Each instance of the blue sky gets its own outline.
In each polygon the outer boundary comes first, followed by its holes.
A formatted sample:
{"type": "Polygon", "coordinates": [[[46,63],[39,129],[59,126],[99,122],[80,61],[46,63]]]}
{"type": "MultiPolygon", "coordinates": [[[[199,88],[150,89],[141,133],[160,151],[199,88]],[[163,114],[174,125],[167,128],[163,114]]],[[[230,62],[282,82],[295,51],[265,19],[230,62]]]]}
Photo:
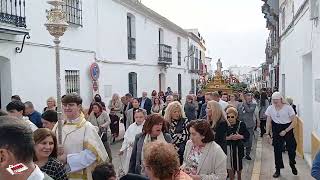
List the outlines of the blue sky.
{"type": "Polygon", "coordinates": [[[205,38],[209,54],[215,61],[219,58],[221,58],[225,68],[231,65],[245,65],[256,66],[265,61],[265,53],[264,55],[265,44],[268,33],[267,29],[265,27],[265,20],[261,11],[261,7],[263,3],[261,0],[141,0],[144,4],[183,28],[187,29],[192,28],[198,28],[203,37],[205,38]]]}

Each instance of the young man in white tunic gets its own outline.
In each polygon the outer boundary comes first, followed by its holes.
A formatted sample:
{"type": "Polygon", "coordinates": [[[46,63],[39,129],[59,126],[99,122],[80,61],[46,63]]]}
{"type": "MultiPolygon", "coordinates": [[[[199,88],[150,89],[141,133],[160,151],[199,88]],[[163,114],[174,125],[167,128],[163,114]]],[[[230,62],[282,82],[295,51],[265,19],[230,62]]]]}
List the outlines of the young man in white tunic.
{"type": "Polygon", "coordinates": [[[132,152],[132,148],[135,140],[135,136],[140,133],[142,133],[142,131],[144,123],[146,116],[147,115],[145,110],[141,109],[137,109],[134,116],[135,120],[135,123],[131,124],[125,133],[124,138],[124,142],[123,140],[122,146],[120,150],[119,155],[122,156],[121,161],[121,166],[123,167],[119,167],[125,172],[123,173],[128,173],[130,160],[132,152]]]}
{"type": "MultiPolygon", "coordinates": [[[[58,159],[62,162],[65,163],[68,174],[69,180],[92,180],[92,172],[96,165],[97,165],[108,160],[107,153],[95,127],[89,122],[85,118],[81,111],[82,100],[80,96],[76,94],[68,94],[62,99],[63,109],[64,115],[66,119],[62,128],[62,146],[59,150],[59,155],[58,159]]],[[[56,134],[59,138],[58,127],[57,129],[58,123],[57,123],[53,130],[56,134]]]]}

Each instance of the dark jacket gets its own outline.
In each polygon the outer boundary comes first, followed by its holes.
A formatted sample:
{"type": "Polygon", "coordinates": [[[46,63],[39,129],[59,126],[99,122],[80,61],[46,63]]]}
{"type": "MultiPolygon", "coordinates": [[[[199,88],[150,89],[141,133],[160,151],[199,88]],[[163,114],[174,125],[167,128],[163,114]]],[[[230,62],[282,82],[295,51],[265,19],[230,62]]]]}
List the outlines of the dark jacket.
{"type": "Polygon", "coordinates": [[[200,96],[202,97],[197,97],[198,107],[197,117],[200,117],[200,114],[202,106],[205,102],[205,96],[200,96]]]}
{"type": "Polygon", "coordinates": [[[199,119],[206,119],[206,113],[207,103],[203,104],[201,108],[200,113],[199,119]]]}
{"type": "Polygon", "coordinates": [[[226,139],[228,127],[228,123],[224,120],[220,120],[213,129],[213,130],[215,133],[215,141],[219,146],[220,144],[220,146],[225,153],[226,155],[227,153],[227,143],[226,139]]]}
{"type": "Polygon", "coordinates": [[[30,121],[35,124],[38,128],[42,128],[43,126],[41,119],[41,113],[37,112],[39,111],[35,111],[29,115],[27,115],[30,121]]]}
{"type": "MultiPolygon", "coordinates": [[[[141,160],[142,150],[144,142],[145,137],[146,135],[142,133],[138,134],[137,134],[135,138],[134,146],[133,146],[131,158],[130,157],[129,169],[128,173],[139,174],[141,174],[141,160]]],[[[173,142],[172,141],[172,139],[170,135],[166,133],[163,133],[165,140],[169,143],[173,142]]]]}
{"type": "Polygon", "coordinates": [[[187,118],[189,121],[194,120],[196,120],[197,119],[196,114],[196,105],[192,103],[187,103],[189,102],[185,103],[184,108],[185,114],[187,118]]]}
{"type": "MultiPolygon", "coordinates": [[[[146,99],[144,105],[144,107],[141,107],[146,110],[148,115],[152,114],[151,113],[152,103],[151,99],[147,98],[146,99]]],[[[142,102],[142,98],[143,97],[139,98],[140,105],[142,102]]]]}

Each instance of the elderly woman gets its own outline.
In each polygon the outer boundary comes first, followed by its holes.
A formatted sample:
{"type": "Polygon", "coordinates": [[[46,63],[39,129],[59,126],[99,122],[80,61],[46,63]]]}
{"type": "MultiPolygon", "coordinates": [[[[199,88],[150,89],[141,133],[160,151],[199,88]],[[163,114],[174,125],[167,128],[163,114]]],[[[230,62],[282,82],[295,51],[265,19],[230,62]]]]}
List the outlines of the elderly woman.
{"type": "Polygon", "coordinates": [[[57,140],[55,134],[50,130],[46,128],[38,128],[33,134],[33,136],[35,143],[34,149],[35,153],[34,162],[40,167],[41,171],[46,173],[48,175],[55,180],[68,180],[64,165],[57,158],[57,140]]]}
{"type": "Polygon", "coordinates": [[[226,111],[227,115],[227,119],[230,125],[227,130],[227,138],[226,136],[227,144],[227,167],[230,179],[230,180],[234,180],[235,178],[235,173],[237,173],[238,180],[241,180],[241,172],[243,167],[242,164],[242,160],[244,156],[244,147],[243,142],[248,139],[250,135],[246,128],[245,123],[239,121],[238,117],[238,113],[237,109],[233,107],[229,107],[226,111]]]}
{"type": "Polygon", "coordinates": [[[143,147],[148,143],[156,140],[169,143],[173,140],[172,139],[170,135],[163,132],[165,131],[164,120],[161,116],[157,114],[153,114],[153,115],[148,116],[143,126],[142,133],[136,135],[134,143],[132,150],[132,154],[130,159],[129,168],[129,173],[140,174],[144,174],[144,172],[142,168],[141,169],[141,165],[144,159],[143,158],[143,147]]]}
{"type": "Polygon", "coordinates": [[[272,177],[277,178],[280,176],[280,169],[284,168],[282,153],[284,143],[286,143],[287,151],[288,149],[289,163],[293,174],[297,176],[298,172],[295,166],[296,162],[295,160],[296,154],[296,148],[297,146],[293,131],[296,122],[295,119],[295,113],[292,107],[287,104],[285,100],[279,92],[275,92],[272,96],[272,105],[268,107],[265,113],[267,117],[267,133],[271,138],[270,129],[272,128],[273,143],[275,163],[276,171],[272,177]]]}
{"type": "Polygon", "coordinates": [[[189,137],[189,133],[187,127],[188,123],[189,123],[188,119],[185,118],[184,112],[182,106],[179,101],[175,101],[171,103],[170,103],[166,109],[165,113],[164,118],[168,124],[169,132],[173,140],[173,144],[177,147],[180,161],[181,165],[183,161],[183,155],[186,143],[188,141],[189,137]]]}
{"type": "Polygon", "coordinates": [[[227,153],[226,135],[228,126],[228,124],[224,117],[224,112],[218,102],[214,101],[209,101],[207,104],[207,119],[209,123],[211,126],[213,133],[214,133],[215,141],[218,145],[220,145],[224,152],[227,153]]]}
{"type": "Polygon", "coordinates": [[[95,103],[92,103],[92,111],[90,115],[89,116],[88,121],[93,125],[97,127],[98,131],[99,134],[106,150],[107,152],[111,163],[112,161],[112,157],[110,144],[111,140],[111,132],[110,125],[111,121],[109,116],[107,112],[103,110],[103,108],[101,104],[97,102],[93,102],[95,103]]]}
{"type": "Polygon", "coordinates": [[[57,111],[56,101],[54,97],[49,97],[47,100],[47,107],[44,108],[43,111],[44,112],[48,110],[52,110],[57,111]]]}
{"type": "Polygon", "coordinates": [[[150,180],[191,180],[193,179],[184,172],[180,170],[179,159],[178,155],[173,145],[171,144],[166,143],[164,142],[156,141],[154,142],[148,143],[144,148],[144,159],[143,166],[145,170],[146,175],[148,176],[150,180]]]}
{"type": "Polygon", "coordinates": [[[210,124],[206,121],[201,120],[197,120],[191,122],[188,126],[190,133],[190,139],[187,143],[186,148],[184,154],[184,161],[181,169],[188,174],[195,180],[225,180],[227,177],[227,168],[226,170],[227,164],[227,158],[225,154],[219,145],[214,142],[214,135],[211,129],[210,124]]]}

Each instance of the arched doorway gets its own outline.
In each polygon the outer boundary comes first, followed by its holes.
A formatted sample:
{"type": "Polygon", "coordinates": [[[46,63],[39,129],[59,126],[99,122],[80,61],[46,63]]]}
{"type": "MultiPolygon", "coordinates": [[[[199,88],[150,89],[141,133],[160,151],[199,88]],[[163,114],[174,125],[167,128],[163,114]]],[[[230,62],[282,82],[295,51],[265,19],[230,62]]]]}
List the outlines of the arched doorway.
{"type": "Polygon", "coordinates": [[[10,98],[12,94],[11,77],[11,68],[9,59],[4,57],[0,56],[0,108],[2,109],[10,102],[10,98]]]}
{"type": "Polygon", "coordinates": [[[165,74],[164,73],[160,73],[159,76],[159,91],[161,91],[165,92],[166,90],[166,83],[165,74]]]}

